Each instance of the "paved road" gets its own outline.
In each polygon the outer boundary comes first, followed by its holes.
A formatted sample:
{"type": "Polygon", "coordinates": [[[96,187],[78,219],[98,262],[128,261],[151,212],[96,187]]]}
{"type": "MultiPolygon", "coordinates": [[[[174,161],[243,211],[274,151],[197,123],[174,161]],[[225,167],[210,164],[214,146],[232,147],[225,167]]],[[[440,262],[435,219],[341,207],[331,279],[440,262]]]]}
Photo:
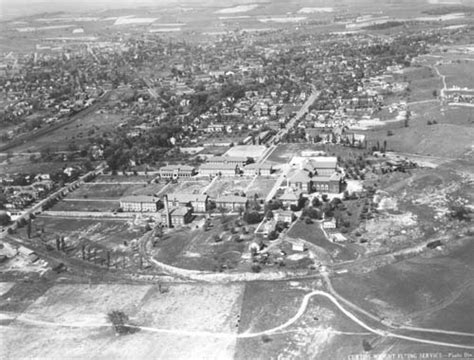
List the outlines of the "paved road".
{"type": "Polygon", "coordinates": [[[279,142],[282,137],[288,133],[288,131],[294,127],[297,121],[298,121],[308,112],[309,108],[315,101],[319,97],[320,93],[313,88],[313,92],[308,98],[294,117],[286,124],[285,128],[281,129],[278,133],[271,138],[268,143],[272,144],[279,142]]]}

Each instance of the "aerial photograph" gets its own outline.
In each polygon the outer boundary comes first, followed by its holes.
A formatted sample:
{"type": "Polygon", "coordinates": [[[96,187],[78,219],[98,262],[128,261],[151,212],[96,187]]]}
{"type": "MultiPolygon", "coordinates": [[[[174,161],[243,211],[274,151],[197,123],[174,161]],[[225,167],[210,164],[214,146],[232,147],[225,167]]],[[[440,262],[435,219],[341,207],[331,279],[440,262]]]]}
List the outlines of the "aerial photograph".
{"type": "Polygon", "coordinates": [[[162,359],[167,360],[370,360],[441,359],[474,360],[474,0],[0,0],[0,360],[162,359]]]}

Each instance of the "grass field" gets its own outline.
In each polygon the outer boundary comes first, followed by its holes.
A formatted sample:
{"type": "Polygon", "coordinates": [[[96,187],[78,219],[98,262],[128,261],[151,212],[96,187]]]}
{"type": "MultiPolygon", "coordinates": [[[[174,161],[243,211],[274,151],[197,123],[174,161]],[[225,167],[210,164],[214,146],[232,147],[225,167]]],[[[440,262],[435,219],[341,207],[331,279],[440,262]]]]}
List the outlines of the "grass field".
{"type": "Polygon", "coordinates": [[[55,151],[67,150],[71,143],[75,143],[79,145],[91,136],[96,137],[105,132],[111,131],[116,129],[117,125],[123,121],[122,117],[120,115],[112,114],[101,114],[93,113],[79,118],[70,124],[39,137],[15,148],[15,152],[25,152],[29,150],[35,152],[48,147],[55,151]]]}
{"type": "Polygon", "coordinates": [[[255,179],[255,180],[248,189],[247,194],[248,199],[249,198],[253,198],[256,194],[260,199],[265,199],[267,195],[268,195],[275,184],[277,180],[277,178],[273,177],[263,177],[261,176],[255,179]]]}
{"type": "Polygon", "coordinates": [[[361,307],[379,315],[398,322],[423,327],[436,327],[447,330],[454,330],[468,332],[474,332],[474,321],[472,312],[467,310],[472,304],[473,285],[472,278],[473,267],[469,260],[474,250],[472,241],[449,255],[441,255],[428,258],[420,258],[403,261],[393,265],[389,265],[367,274],[361,275],[345,275],[333,281],[334,287],[342,296],[346,296],[361,307]]]}
{"type": "MultiPolygon", "coordinates": [[[[177,266],[189,269],[196,269],[210,271],[218,271],[221,265],[228,269],[237,269],[249,271],[249,263],[241,260],[242,254],[248,250],[249,241],[237,242],[233,240],[227,240],[216,242],[214,236],[224,233],[229,236],[231,231],[225,231],[221,220],[213,220],[213,227],[208,232],[201,229],[180,229],[168,235],[165,235],[158,243],[154,251],[153,256],[160,261],[177,266]]],[[[227,216],[228,224],[232,224],[232,220],[237,218],[234,216],[227,216]]]]}
{"type": "Polygon", "coordinates": [[[221,178],[214,182],[212,186],[207,190],[207,194],[212,198],[216,198],[223,195],[231,195],[245,193],[245,190],[252,180],[251,178],[221,178]]]}
{"type": "Polygon", "coordinates": [[[166,189],[166,193],[170,194],[175,193],[200,194],[204,189],[208,184],[209,186],[210,181],[206,179],[207,180],[185,180],[174,183],[169,184],[166,189]]]}
{"type": "MultiPolygon", "coordinates": [[[[33,234],[35,230],[44,227],[45,231],[44,238],[55,247],[55,239],[57,235],[64,236],[68,238],[70,242],[74,244],[83,238],[90,240],[106,247],[115,248],[120,247],[124,241],[128,242],[142,236],[143,232],[141,228],[126,221],[113,220],[75,219],[67,219],[44,217],[38,217],[33,223],[33,234]]],[[[17,235],[26,238],[26,231],[19,230],[17,235]]]]}
{"type": "Polygon", "coordinates": [[[70,199],[83,199],[87,198],[92,200],[95,199],[113,199],[117,200],[122,197],[132,195],[147,195],[152,196],[154,195],[164,188],[165,184],[135,184],[137,185],[129,184],[101,184],[87,183],[66,196],[70,199]]]}
{"type": "Polygon", "coordinates": [[[241,285],[216,286],[196,285],[186,285],[168,286],[165,293],[159,291],[158,286],[105,285],[76,285],[56,285],[39,298],[19,317],[9,327],[2,327],[1,334],[6,346],[1,347],[0,354],[1,358],[40,358],[57,359],[88,358],[95,357],[115,359],[147,358],[194,359],[229,359],[233,357],[236,341],[235,336],[243,289],[241,285]],[[133,323],[146,328],[127,336],[117,337],[108,322],[107,315],[111,310],[121,310],[131,318],[133,323]],[[25,341],[24,347],[16,345],[25,341]]]}
{"type": "Polygon", "coordinates": [[[455,86],[463,88],[467,88],[474,89],[474,62],[470,61],[461,61],[451,64],[444,64],[438,67],[441,74],[446,76],[446,81],[448,88],[455,86]]]}
{"type": "Polygon", "coordinates": [[[7,162],[6,156],[2,155],[0,158],[0,174],[8,174],[23,173],[27,174],[50,173],[62,170],[66,165],[69,166],[80,165],[80,162],[71,161],[65,162],[44,162],[36,160],[32,161],[30,159],[30,155],[18,155],[12,156],[7,162]]]}
{"type": "Polygon", "coordinates": [[[115,200],[103,200],[99,201],[89,200],[83,200],[79,201],[73,200],[63,200],[53,206],[50,210],[55,211],[74,211],[97,212],[106,212],[115,210],[120,207],[120,203],[115,200]]]}
{"type": "Polygon", "coordinates": [[[287,234],[289,237],[296,238],[301,238],[317,246],[328,254],[332,261],[344,261],[351,260],[357,257],[357,253],[347,245],[339,245],[327,240],[319,224],[316,223],[312,224],[307,224],[303,221],[297,221],[287,234]]]}

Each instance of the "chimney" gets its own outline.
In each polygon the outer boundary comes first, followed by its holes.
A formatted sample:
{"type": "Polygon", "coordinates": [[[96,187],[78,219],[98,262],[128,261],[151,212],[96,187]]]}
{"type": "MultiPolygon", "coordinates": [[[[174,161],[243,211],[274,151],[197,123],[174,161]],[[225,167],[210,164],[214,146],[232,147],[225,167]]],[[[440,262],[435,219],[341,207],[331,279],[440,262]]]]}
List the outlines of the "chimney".
{"type": "Polygon", "coordinates": [[[165,217],[166,221],[165,226],[167,227],[171,227],[171,221],[169,209],[168,200],[168,196],[166,195],[165,194],[163,198],[164,202],[165,217]]]}

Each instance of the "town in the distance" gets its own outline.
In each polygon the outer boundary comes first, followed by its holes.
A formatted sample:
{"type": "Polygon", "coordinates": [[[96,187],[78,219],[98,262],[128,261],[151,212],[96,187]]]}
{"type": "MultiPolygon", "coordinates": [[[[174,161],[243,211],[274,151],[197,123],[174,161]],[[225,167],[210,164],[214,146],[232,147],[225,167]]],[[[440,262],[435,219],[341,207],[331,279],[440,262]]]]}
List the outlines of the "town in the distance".
{"type": "Polygon", "coordinates": [[[474,359],[474,289],[472,257],[474,253],[474,8],[469,1],[434,0],[396,1],[272,1],[244,3],[193,0],[139,5],[67,4],[17,10],[12,4],[0,20],[0,338],[0,358],[123,359],[474,359]]]}

